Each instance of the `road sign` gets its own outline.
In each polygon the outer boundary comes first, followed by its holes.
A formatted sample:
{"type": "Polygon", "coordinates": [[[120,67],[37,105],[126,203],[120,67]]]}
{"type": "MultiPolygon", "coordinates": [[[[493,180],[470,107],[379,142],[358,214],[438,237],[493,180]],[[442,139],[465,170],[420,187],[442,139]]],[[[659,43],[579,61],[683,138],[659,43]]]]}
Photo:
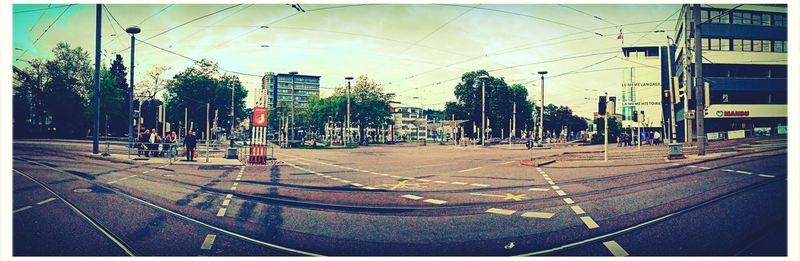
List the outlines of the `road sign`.
{"type": "Polygon", "coordinates": [[[266,107],[255,107],[253,110],[253,126],[258,127],[266,127],[267,125],[267,118],[268,108],[266,107]]]}

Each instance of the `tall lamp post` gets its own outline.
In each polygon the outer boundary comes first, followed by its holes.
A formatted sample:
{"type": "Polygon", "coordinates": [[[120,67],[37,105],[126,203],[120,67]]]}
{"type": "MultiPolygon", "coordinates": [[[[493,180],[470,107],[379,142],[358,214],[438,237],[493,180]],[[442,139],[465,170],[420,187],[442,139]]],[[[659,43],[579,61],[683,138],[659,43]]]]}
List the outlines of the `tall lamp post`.
{"type": "Polygon", "coordinates": [[[125,31],[131,35],[131,47],[130,80],[128,97],[129,107],[129,119],[128,123],[129,127],[129,146],[134,145],[133,128],[133,100],[134,78],[134,65],[135,43],[135,34],[141,33],[141,29],[137,26],[132,26],[125,29],[125,31]]]}
{"type": "Polygon", "coordinates": [[[541,100],[540,108],[539,129],[539,144],[543,146],[544,142],[543,135],[544,106],[545,101],[544,96],[544,75],[548,73],[547,71],[537,71],[539,72],[537,73],[541,75],[541,84],[540,88],[541,100]]]}
{"type": "Polygon", "coordinates": [[[295,89],[295,75],[299,74],[298,73],[297,71],[290,71],[289,74],[293,76],[291,76],[292,82],[292,92],[291,99],[292,97],[291,106],[291,127],[289,130],[289,140],[292,141],[295,139],[295,133],[294,135],[295,129],[295,113],[294,115],[295,107],[295,101],[296,103],[295,94],[296,96],[295,89]]]}
{"type": "Polygon", "coordinates": [[[485,143],[486,137],[486,128],[485,101],[485,82],[490,77],[486,75],[482,75],[478,77],[480,79],[482,86],[482,115],[481,126],[482,124],[481,133],[481,144],[486,145],[485,143]]]}
{"type": "Polygon", "coordinates": [[[347,146],[347,143],[350,142],[351,137],[350,128],[350,104],[351,86],[351,82],[354,78],[350,76],[344,78],[348,81],[347,90],[347,110],[345,127],[347,135],[345,143],[345,146],[347,146]]]}

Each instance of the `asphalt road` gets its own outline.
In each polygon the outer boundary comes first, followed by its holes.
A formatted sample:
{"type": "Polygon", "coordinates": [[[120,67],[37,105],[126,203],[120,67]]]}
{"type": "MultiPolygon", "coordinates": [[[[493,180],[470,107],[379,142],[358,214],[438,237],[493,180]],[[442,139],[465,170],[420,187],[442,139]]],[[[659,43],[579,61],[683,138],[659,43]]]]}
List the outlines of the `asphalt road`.
{"type": "Polygon", "coordinates": [[[63,142],[14,142],[14,243],[15,256],[118,256],[129,255],[152,256],[270,256],[277,255],[392,256],[462,256],[557,255],[561,256],[662,255],[675,256],[786,255],[787,152],[785,139],[751,139],[710,144],[708,156],[665,162],[665,146],[611,147],[611,162],[602,162],[601,146],[555,146],[551,149],[530,151],[506,145],[487,148],[408,144],[322,150],[276,149],[280,164],[267,166],[170,165],[141,162],[110,161],[86,156],[90,144],[63,142]],[[539,160],[556,159],[555,163],[532,168],[530,155],[539,160]]]}

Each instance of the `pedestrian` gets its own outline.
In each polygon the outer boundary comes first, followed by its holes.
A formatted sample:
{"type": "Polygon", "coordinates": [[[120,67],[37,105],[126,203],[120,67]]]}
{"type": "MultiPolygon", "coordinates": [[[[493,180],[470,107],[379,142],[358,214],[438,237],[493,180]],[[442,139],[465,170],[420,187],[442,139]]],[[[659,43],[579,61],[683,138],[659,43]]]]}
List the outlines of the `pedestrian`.
{"type": "Polygon", "coordinates": [[[145,133],[141,136],[140,141],[141,147],[145,156],[149,158],[150,155],[149,150],[150,150],[152,146],[149,143],[149,138],[151,135],[150,130],[145,130],[145,133]]]}
{"type": "Polygon", "coordinates": [[[144,152],[146,152],[147,147],[146,146],[145,136],[147,133],[144,134],[140,133],[139,133],[137,137],[136,144],[138,157],[141,157],[144,152]]]}
{"type": "Polygon", "coordinates": [[[184,139],[183,144],[185,149],[187,160],[188,161],[194,161],[194,153],[196,148],[197,142],[196,138],[194,135],[193,131],[189,130],[188,134],[184,139]]]}
{"type": "Polygon", "coordinates": [[[621,137],[619,136],[616,137],[617,142],[617,146],[620,147],[622,146],[621,139],[621,137]]]}
{"type": "Polygon", "coordinates": [[[659,145],[659,144],[661,141],[661,136],[659,132],[657,131],[655,132],[654,133],[654,139],[655,145],[659,145]]]}
{"type": "Polygon", "coordinates": [[[150,149],[149,153],[156,157],[158,156],[158,147],[159,149],[158,143],[160,139],[155,128],[154,127],[150,133],[149,140],[149,144],[148,148],[150,149]]]}
{"type": "Polygon", "coordinates": [[[164,138],[163,145],[162,156],[170,156],[170,151],[172,143],[176,142],[175,141],[173,136],[174,132],[175,131],[171,132],[166,133],[166,134],[164,138]]]}

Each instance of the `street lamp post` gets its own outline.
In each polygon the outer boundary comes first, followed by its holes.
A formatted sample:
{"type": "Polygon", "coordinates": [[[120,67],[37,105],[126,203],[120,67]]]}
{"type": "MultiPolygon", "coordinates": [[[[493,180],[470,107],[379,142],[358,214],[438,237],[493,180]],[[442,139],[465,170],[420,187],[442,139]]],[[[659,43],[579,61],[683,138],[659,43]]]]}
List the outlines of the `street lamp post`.
{"type": "Polygon", "coordinates": [[[482,118],[481,125],[482,123],[481,134],[481,144],[486,145],[485,143],[486,137],[486,128],[485,101],[485,81],[490,77],[486,75],[482,75],[478,77],[480,79],[482,86],[482,118]]]}
{"type": "Polygon", "coordinates": [[[128,99],[129,105],[129,119],[128,123],[129,127],[129,147],[134,144],[133,129],[133,100],[134,78],[134,65],[135,43],[135,35],[141,32],[140,28],[136,26],[132,26],[125,29],[125,31],[131,35],[131,55],[130,74],[129,95],[128,99]]]}
{"type": "Polygon", "coordinates": [[[347,90],[347,105],[346,124],[345,122],[346,126],[345,125],[347,135],[345,143],[345,147],[349,141],[350,142],[351,137],[350,128],[350,104],[351,86],[351,82],[354,78],[349,76],[344,79],[348,81],[347,90]]]}
{"type": "Polygon", "coordinates": [[[289,130],[289,140],[292,141],[295,139],[295,113],[294,115],[295,107],[295,100],[296,102],[295,95],[296,95],[295,90],[295,76],[299,73],[296,71],[292,71],[288,73],[293,76],[291,77],[292,81],[292,85],[291,89],[292,93],[291,98],[292,98],[291,105],[291,127],[289,130]]]}
{"type": "Polygon", "coordinates": [[[544,75],[548,73],[547,71],[540,71],[537,73],[541,75],[541,84],[540,88],[541,100],[540,108],[539,129],[539,141],[540,145],[543,145],[543,123],[544,105],[545,101],[544,96],[544,75]]]}

